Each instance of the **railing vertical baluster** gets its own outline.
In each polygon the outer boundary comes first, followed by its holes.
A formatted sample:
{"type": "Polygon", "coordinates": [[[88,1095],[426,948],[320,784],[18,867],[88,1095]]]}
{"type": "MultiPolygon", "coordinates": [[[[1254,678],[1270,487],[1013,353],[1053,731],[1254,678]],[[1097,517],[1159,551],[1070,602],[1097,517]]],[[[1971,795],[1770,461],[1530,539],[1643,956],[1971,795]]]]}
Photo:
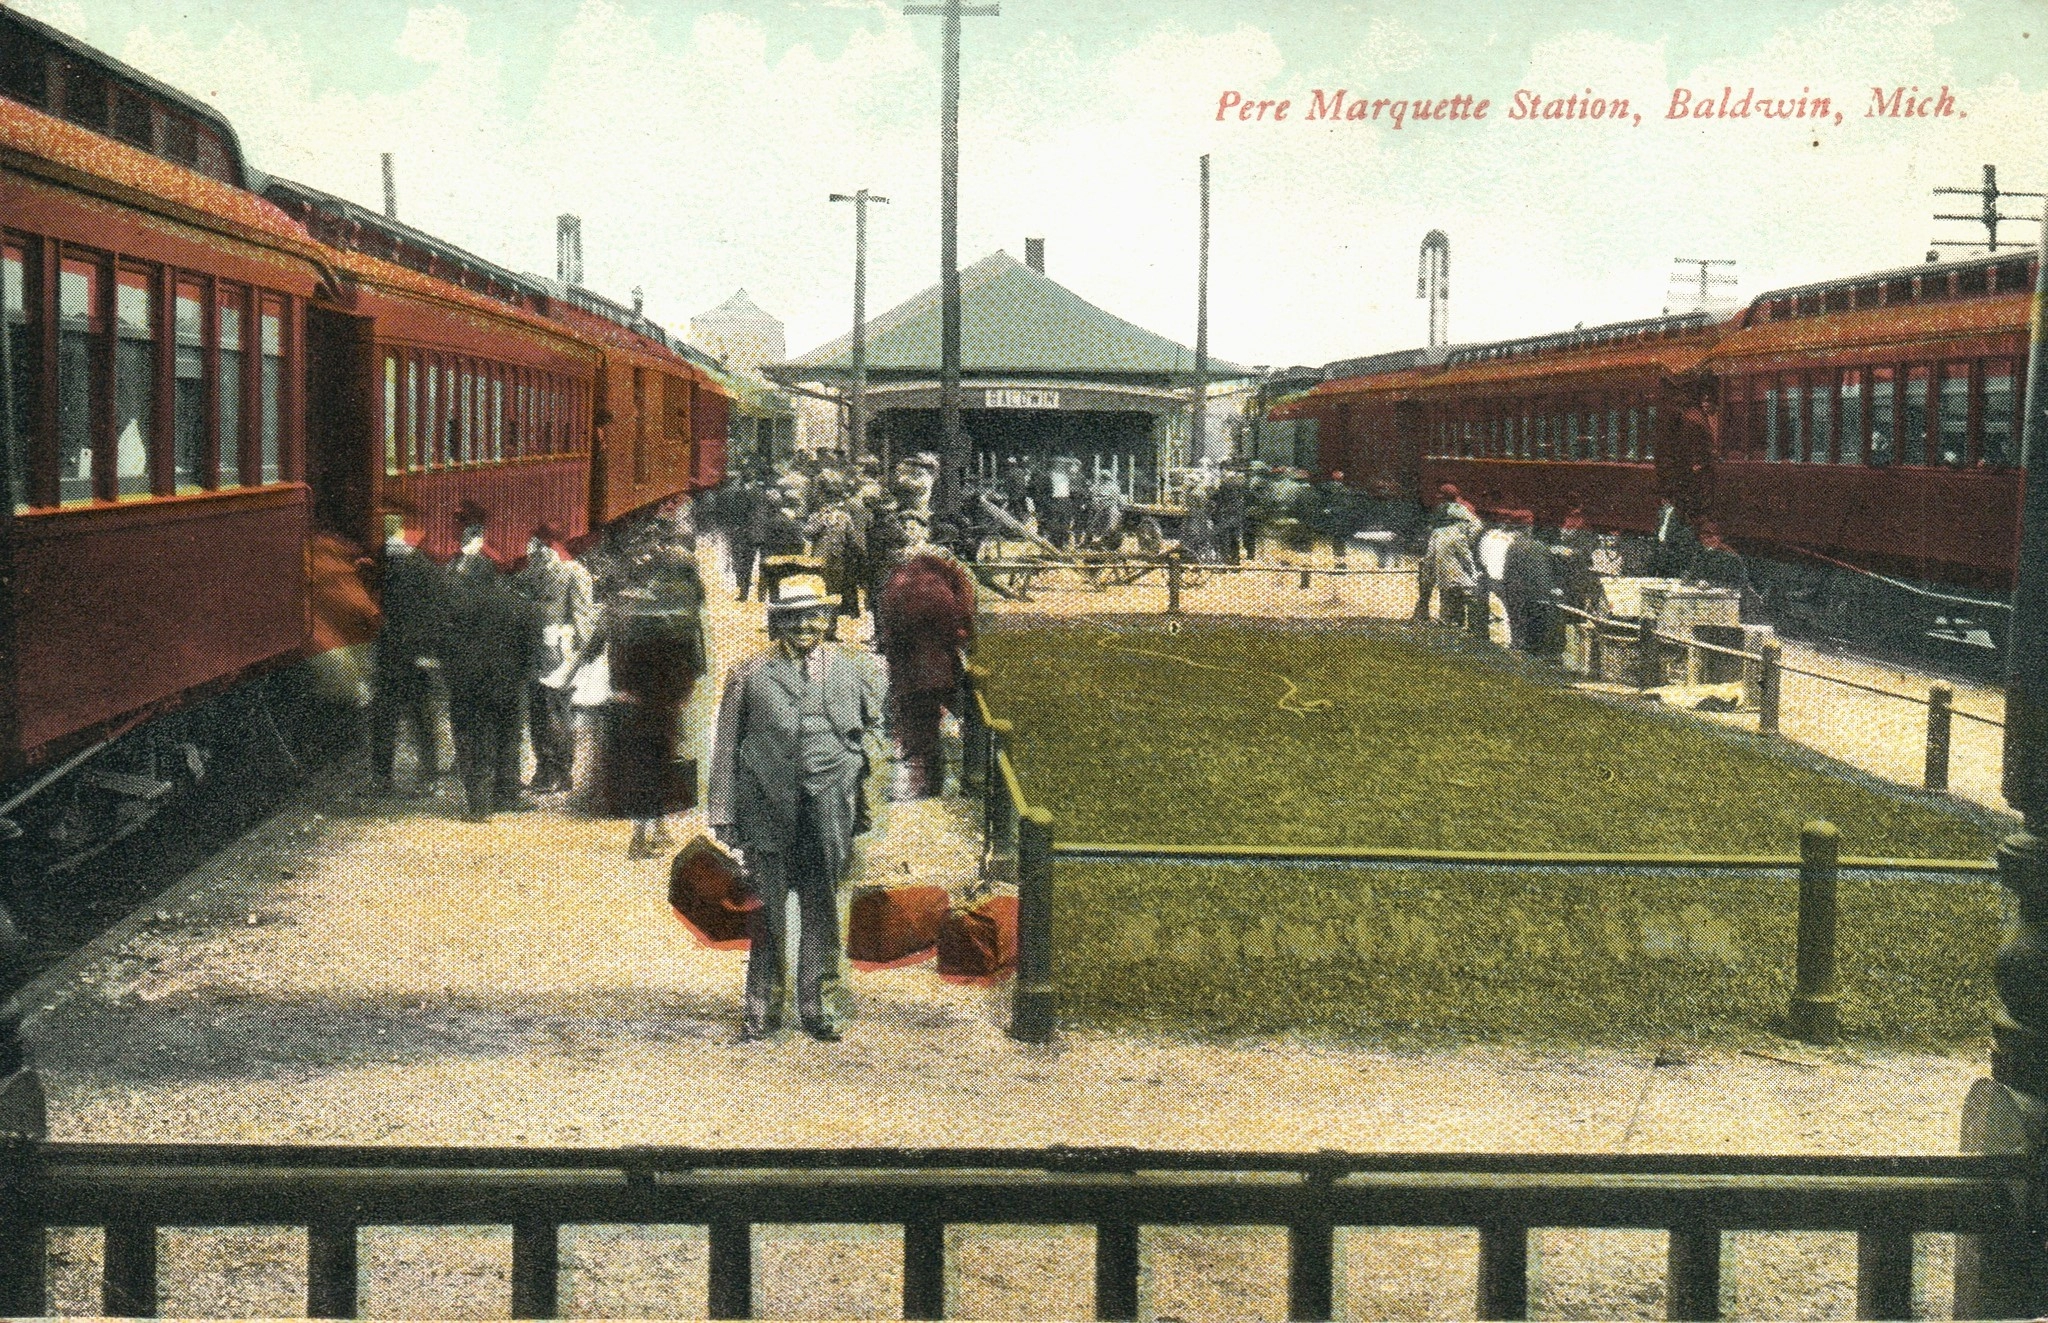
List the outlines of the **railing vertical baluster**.
{"type": "Polygon", "coordinates": [[[1936,681],[1929,688],[1923,784],[1926,789],[1940,791],[1948,790],[1952,723],[1953,687],[1946,682],[1936,681]]]}
{"type": "Polygon", "coordinates": [[[1779,732],[1782,676],[1781,667],[1782,647],[1775,639],[1763,641],[1759,648],[1760,663],[1759,704],[1759,730],[1763,733],[1774,734],[1779,732]]]}
{"type": "Polygon", "coordinates": [[[743,1220],[720,1220],[709,1223],[708,1286],[707,1316],[712,1319],[747,1319],[753,1317],[751,1225],[743,1220]]]}
{"type": "Polygon", "coordinates": [[[1021,816],[1018,828],[1018,951],[1010,1036],[1027,1042],[1046,1042],[1051,1038],[1055,1023],[1052,977],[1053,814],[1041,807],[1029,806],[1021,816]]]}
{"type": "Polygon", "coordinates": [[[1526,1318],[1528,1313],[1528,1277],[1527,1227],[1517,1223],[1488,1223],[1479,1227],[1479,1253],[1475,1316],[1484,1320],[1514,1320],[1526,1318]]]}
{"type": "Polygon", "coordinates": [[[1716,1226],[1689,1223],[1669,1228],[1667,1252],[1667,1318],[1675,1320],[1717,1320],[1720,1316],[1722,1241],[1720,1229],[1716,1226]]]}
{"type": "Polygon", "coordinates": [[[1836,971],[1836,945],[1839,839],[1837,829],[1830,822],[1808,822],[1802,830],[1795,989],[1790,1005],[1789,1026],[1794,1036],[1810,1044],[1833,1044],[1840,1035],[1836,971]]]}
{"type": "Polygon", "coordinates": [[[903,1318],[917,1320],[945,1318],[945,1224],[935,1221],[918,1221],[905,1224],[903,1230],[903,1318]]]}
{"type": "Polygon", "coordinates": [[[152,1224],[123,1221],[105,1226],[102,1286],[102,1313],[114,1317],[155,1317],[157,1309],[157,1228],[152,1224]]]}
{"type": "Polygon", "coordinates": [[[559,1226],[545,1219],[524,1219],[513,1225],[511,1287],[511,1316],[516,1319],[553,1318],[558,1312],[559,1269],[559,1226]]]}
{"type": "Polygon", "coordinates": [[[1857,1319],[1904,1319],[1912,1316],[1914,1273],[1914,1249],[1911,1228],[1899,1225],[1882,1225],[1861,1228],[1858,1236],[1857,1319]]]}
{"type": "Polygon", "coordinates": [[[1139,1226],[1132,1223],[1103,1223],[1096,1226],[1095,1265],[1095,1317],[1099,1320],[1135,1320],[1138,1316],[1138,1286],[1140,1270],[1139,1226]]]}
{"type": "MultiPolygon", "coordinates": [[[[35,1222],[0,1212],[0,1315],[19,1317],[43,1316],[47,1311],[46,1285],[47,1231],[35,1222]]],[[[4,1183],[0,1183],[0,1197],[7,1194],[4,1183]]]]}
{"type": "Polygon", "coordinates": [[[991,771],[984,803],[987,819],[987,855],[990,874],[1001,880],[1014,881],[1016,877],[1018,841],[1018,819],[1016,803],[1012,798],[1001,768],[1001,756],[1007,754],[1014,760],[1014,726],[1006,719],[994,719],[990,724],[991,771]]]}
{"type": "Polygon", "coordinates": [[[1167,554],[1167,584],[1168,594],[1166,611],[1169,616],[1178,616],[1182,614],[1183,564],[1181,557],[1177,552],[1167,554]]]}
{"type": "Polygon", "coordinates": [[[1329,1220],[1318,1218],[1294,1222],[1289,1228],[1289,1319],[1321,1322],[1334,1318],[1334,1265],[1335,1243],[1334,1227],[1329,1220]]]}
{"type": "Polygon", "coordinates": [[[966,660],[963,653],[960,714],[962,736],[962,762],[961,781],[963,791],[979,790],[985,792],[992,782],[989,778],[991,767],[990,738],[981,717],[983,707],[982,686],[990,673],[984,668],[966,660]]]}
{"type": "Polygon", "coordinates": [[[308,1226],[307,1312],[308,1318],[353,1318],[358,1311],[358,1251],[357,1226],[347,1223],[317,1223],[308,1226]]]}

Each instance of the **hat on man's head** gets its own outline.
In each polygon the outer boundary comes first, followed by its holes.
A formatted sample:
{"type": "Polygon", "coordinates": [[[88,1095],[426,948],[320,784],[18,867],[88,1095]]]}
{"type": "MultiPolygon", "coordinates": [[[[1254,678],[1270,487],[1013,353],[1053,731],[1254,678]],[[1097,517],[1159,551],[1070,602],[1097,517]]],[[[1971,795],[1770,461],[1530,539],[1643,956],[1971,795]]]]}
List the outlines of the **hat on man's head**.
{"type": "Polygon", "coordinates": [[[827,593],[824,578],[813,574],[788,575],[778,582],[767,605],[768,613],[772,616],[781,613],[799,612],[812,609],[835,608],[840,604],[838,596],[827,593]]]}
{"type": "Polygon", "coordinates": [[[1446,500],[1457,500],[1460,496],[1459,490],[1455,485],[1448,483],[1439,485],[1438,492],[1439,497],[1446,500]]]}
{"type": "Polygon", "coordinates": [[[482,522],[469,522],[464,525],[461,531],[460,538],[461,542],[466,543],[476,539],[486,538],[487,534],[487,527],[482,522]]]}

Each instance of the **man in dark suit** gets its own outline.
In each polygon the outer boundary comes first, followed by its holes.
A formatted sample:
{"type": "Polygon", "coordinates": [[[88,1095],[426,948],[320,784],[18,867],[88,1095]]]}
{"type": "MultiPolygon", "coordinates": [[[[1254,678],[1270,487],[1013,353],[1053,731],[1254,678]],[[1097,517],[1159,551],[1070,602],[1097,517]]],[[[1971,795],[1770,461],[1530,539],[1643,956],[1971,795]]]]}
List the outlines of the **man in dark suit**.
{"type": "Polygon", "coordinates": [[[512,578],[512,588],[537,607],[543,628],[542,644],[534,659],[527,693],[530,731],[536,766],[531,788],[535,793],[561,793],[573,789],[573,752],[571,684],[578,659],[598,627],[592,575],[585,567],[567,555],[558,532],[544,524],[533,533],[525,566],[512,578]]]}
{"type": "Polygon", "coordinates": [[[542,642],[539,610],[496,578],[457,583],[443,663],[449,692],[450,716],[469,819],[487,822],[493,809],[512,812],[533,807],[520,783],[521,706],[531,661],[542,642]]]}
{"type": "Polygon", "coordinates": [[[500,577],[501,569],[486,549],[487,531],[480,515],[471,515],[464,525],[459,552],[449,564],[449,575],[458,583],[466,585],[494,581],[500,577]]]}
{"type": "Polygon", "coordinates": [[[442,569],[416,549],[420,531],[398,515],[388,516],[381,590],[382,623],[375,645],[370,715],[372,786],[382,795],[393,792],[399,726],[410,722],[418,751],[417,783],[430,790],[439,770],[438,731],[432,676],[445,640],[448,583],[442,569]]]}
{"type": "Polygon", "coordinates": [[[761,1039],[779,1027],[784,999],[784,949],[787,897],[793,891],[799,900],[798,1013],[807,1032],[821,1041],[837,1041],[840,950],[839,896],[856,832],[862,829],[861,797],[880,718],[880,704],[869,680],[851,656],[822,641],[838,606],[816,575],[790,575],[777,585],[768,607],[771,648],[735,668],[723,695],[713,752],[707,805],[708,821],[721,841],[742,851],[749,889],[759,906],[749,911],[750,948],[742,1039],[761,1039]]]}

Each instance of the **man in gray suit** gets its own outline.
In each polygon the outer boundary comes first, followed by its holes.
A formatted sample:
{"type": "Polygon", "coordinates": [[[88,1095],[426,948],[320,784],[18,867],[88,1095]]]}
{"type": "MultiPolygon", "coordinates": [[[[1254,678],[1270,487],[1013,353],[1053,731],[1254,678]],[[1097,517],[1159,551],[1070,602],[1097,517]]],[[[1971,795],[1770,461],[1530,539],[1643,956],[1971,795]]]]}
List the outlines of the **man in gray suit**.
{"type": "Polygon", "coordinates": [[[838,895],[850,858],[853,836],[865,827],[861,796],[880,722],[880,700],[857,662],[822,641],[838,607],[816,575],[791,575],[778,584],[767,610],[772,647],[734,669],[723,696],[712,757],[707,808],[710,825],[720,840],[742,852],[749,890],[760,905],[749,913],[750,948],[742,1039],[762,1039],[779,1028],[784,1000],[786,897],[793,891],[799,899],[798,1013],[807,1032],[821,1041],[837,1041],[841,1033],[836,1017],[841,942],[838,895]]]}

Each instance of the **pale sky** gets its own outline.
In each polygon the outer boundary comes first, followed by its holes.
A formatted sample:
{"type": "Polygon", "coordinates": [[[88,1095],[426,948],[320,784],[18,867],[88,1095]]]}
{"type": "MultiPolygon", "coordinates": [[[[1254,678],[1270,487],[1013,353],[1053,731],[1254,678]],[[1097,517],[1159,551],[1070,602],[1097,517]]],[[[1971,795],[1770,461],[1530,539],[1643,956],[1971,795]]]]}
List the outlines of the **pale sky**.
{"type": "MultiPolygon", "coordinates": [[[[1434,227],[1451,239],[1451,338],[1483,340],[1656,314],[1666,306],[1673,257],[1735,258],[1741,293],[1921,260],[1933,238],[1979,239],[1982,227],[1932,221],[1934,211],[1976,211],[1974,198],[1935,199],[1935,185],[1975,187],[1988,161],[2010,189],[2048,189],[2048,6],[2029,0],[1904,0],[1896,4],[1666,0],[1655,3],[1312,3],[1307,0],[1002,0],[1002,16],[964,22],[960,262],[1045,236],[1049,275],[1117,314],[1187,343],[1194,341],[1198,156],[1212,154],[1211,352],[1239,363],[1311,363],[1422,344],[1427,315],[1414,293],[1418,243],[1434,227]],[[1719,105],[1723,91],[1832,102],[1826,119],[1669,119],[1676,89],[1719,105]],[[1563,96],[1627,99],[1627,120],[1512,120],[1517,91],[1563,96]],[[1912,118],[1867,115],[1876,88],[1948,89],[1953,115],[1912,118]],[[1485,120],[1391,122],[1391,104],[1463,96],[1491,101],[1485,120]],[[1377,121],[1310,121],[1314,91],[1390,102],[1377,121]],[[1292,104],[1284,122],[1216,118],[1224,93],[1292,104]]],[[[842,333],[851,318],[852,209],[826,196],[865,187],[893,201],[870,212],[869,309],[883,310],[938,279],[938,23],[876,0],[319,0],[15,0],[19,7],[216,106],[236,124],[252,165],[379,207],[379,152],[396,153],[401,218],[509,267],[552,274],[556,213],[582,214],[588,285],[620,299],[644,285],[649,314],[675,331],[740,287],[787,324],[792,355],[842,333]]],[[[2032,243],[2032,224],[2006,227],[2006,242],[2032,243]]]]}

